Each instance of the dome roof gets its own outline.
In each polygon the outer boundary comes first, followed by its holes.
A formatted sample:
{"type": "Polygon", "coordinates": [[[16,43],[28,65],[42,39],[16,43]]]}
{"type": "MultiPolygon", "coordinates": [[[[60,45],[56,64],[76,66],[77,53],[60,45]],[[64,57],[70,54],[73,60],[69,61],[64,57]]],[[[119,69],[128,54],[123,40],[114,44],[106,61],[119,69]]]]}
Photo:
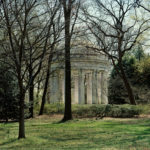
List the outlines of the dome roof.
{"type": "MultiPolygon", "coordinates": [[[[110,64],[107,57],[103,53],[94,51],[88,48],[81,46],[73,46],[75,47],[71,48],[71,52],[70,56],[71,60],[71,65],[72,69],[94,69],[101,70],[99,69],[106,70],[109,66],[110,64]]],[[[57,54],[54,58],[52,66],[53,69],[60,68],[64,68],[64,49],[59,50],[60,53],[55,53],[57,54]]]]}

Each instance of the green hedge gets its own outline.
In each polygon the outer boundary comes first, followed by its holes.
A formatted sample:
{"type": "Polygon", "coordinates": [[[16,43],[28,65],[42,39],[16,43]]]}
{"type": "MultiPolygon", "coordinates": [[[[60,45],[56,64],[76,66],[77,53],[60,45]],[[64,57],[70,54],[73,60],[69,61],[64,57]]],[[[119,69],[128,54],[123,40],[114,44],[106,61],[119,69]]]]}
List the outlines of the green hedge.
{"type": "Polygon", "coordinates": [[[94,106],[84,107],[79,107],[78,109],[74,110],[73,109],[73,114],[75,114],[78,118],[78,116],[81,117],[98,117],[100,118],[105,117],[109,117],[124,118],[128,118],[136,116],[140,114],[140,109],[137,108],[137,107],[129,105],[92,105],[94,106]]]}
{"type": "MultiPolygon", "coordinates": [[[[73,116],[78,118],[78,117],[82,118],[91,117],[95,117],[99,118],[106,117],[125,118],[129,118],[137,116],[142,112],[140,107],[135,106],[126,104],[124,105],[97,105],[93,104],[95,105],[72,105],[72,112],[73,116]]],[[[62,104],[47,104],[45,105],[44,114],[50,115],[51,114],[63,114],[64,112],[64,105],[62,104]]],[[[37,113],[38,111],[39,107],[36,111],[37,113]]]]}

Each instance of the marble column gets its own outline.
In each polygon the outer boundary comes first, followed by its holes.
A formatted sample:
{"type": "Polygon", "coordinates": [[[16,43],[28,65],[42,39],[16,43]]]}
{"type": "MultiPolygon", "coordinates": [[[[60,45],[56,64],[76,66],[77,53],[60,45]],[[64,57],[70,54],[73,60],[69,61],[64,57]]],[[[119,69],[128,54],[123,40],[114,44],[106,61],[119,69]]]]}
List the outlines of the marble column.
{"type": "MultiPolygon", "coordinates": [[[[50,86],[47,87],[46,100],[46,101],[49,105],[50,103],[50,86]]],[[[50,84],[50,80],[49,79],[49,84],[48,85],[50,84]]]]}
{"type": "Polygon", "coordinates": [[[108,93],[107,80],[107,72],[103,71],[101,74],[101,86],[102,84],[101,93],[101,103],[104,104],[108,104],[108,93]]]}
{"type": "Polygon", "coordinates": [[[49,84],[50,88],[50,103],[52,103],[53,88],[52,89],[53,85],[52,87],[53,83],[53,75],[51,73],[50,80],[50,84],[49,82],[50,86],[49,84]]]}
{"type": "Polygon", "coordinates": [[[101,83],[102,79],[101,81],[101,72],[98,72],[97,77],[97,103],[100,104],[101,104],[101,85],[102,87],[101,83]]]}
{"type": "Polygon", "coordinates": [[[62,102],[65,103],[65,85],[64,80],[65,82],[64,78],[64,74],[63,73],[62,80],[62,102]]]}
{"type": "Polygon", "coordinates": [[[92,104],[97,104],[97,71],[95,70],[93,70],[92,77],[92,104]]]}
{"type": "Polygon", "coordinates": [[[74,103],[77,104],[80,102],[78,101],[79,95],[79,76],[77,71],[74,76],[74,94],[73,92],[74,96],[74,103]]]}
{"type": "Polygon", "coordinates": [[[80,69],[79,72],[79,83],[78,81],[79,85],[79,89],[78,87],[79,93],[79,99],[78,97],[79,100],[79,104],[84,104],[85,100],[85,94],[84,81],[85,76],[83,70],[80,69]]]}
{"type": "Polygon", "coordinates": [[[74,95],[75,91],[74,92],[75,89],[74,88],[75,84],[74,86],[75,80],[73,73],[74,75],[74,71],[72,71],[71,80],[71,100],[72,104],[75,104],[75,99],[74,95]]]}
{"type": "Polygon", "coordinates": [[[53,103],[58,102],[59,98],[59,93],[58,95],[59,91],[59,81],[58,74],[56,71],[52,76],[52,77],[50,81],[50,95],[51,93],[50,98],[50,102],[53,103]]]}
{"type": "Polygon", "coordinates": [[[63,103],[64,103],[64,70],[60,70],[59,79],[59,91],[60,95],[59,93],[60,98],[60,102],[63,103]]]}
{"type": "Polygon", "coordinates": [[[87,77],[87,104],[92,104],[92,72],[88,72],[87,77]]]}

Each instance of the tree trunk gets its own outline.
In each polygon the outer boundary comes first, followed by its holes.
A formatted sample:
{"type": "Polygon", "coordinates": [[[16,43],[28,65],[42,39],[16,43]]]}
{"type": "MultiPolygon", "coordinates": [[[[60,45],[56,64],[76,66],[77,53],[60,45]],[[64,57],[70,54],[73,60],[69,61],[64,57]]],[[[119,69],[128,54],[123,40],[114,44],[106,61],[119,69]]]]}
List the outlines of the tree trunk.
{"type": "Polygon", "coordinates": [[[43,115],[44,106],[46,101],[46,95],[48,87],[49,80],[50,74],[50,62],[49,62],[47,70],[47,73],[45,83],[44,89],[43,93],[41,106],[40,110],[39,115],[43,115]]]}
{"type": "MultiPolygon", "coordinates": [[[[38,81],[37,91],[36,96],[37,101],[39,97],[40,86],[41,82],[40,84],[41,81],[38,81]]],[[[39,78],[38,77],[38,79],[39,79],[39,78]]]]}
{"type": "Polygon", "coordinates": [[[20,91],[19,104],[20,108],[19,109],[19,134],[18,139],[25,138],[25,132],[24,117],[24,102],[25,94],[22,83],[20,83],[20,91]]]}
{"type": "Polygon", "coordinates": [[[71,104],[71,73],[70,58],[70,51],[68,51],[69,47],[68,49],[69,45],[66,49],[66,54],[65,58],[66,56],[65,63],[65,109],[63,121],[71,120],[72,119],[71,104]]]}
{"type": "Polygon", "coordinates": [[[122,78],[127,91],[130,102],[132,105],[136,105],[136,104],[133,93],[132,89],[126,76],[123,68],[122,64],[119,63],[119,67],[121,72],[122,77],[121,75],[122,78]]]}
{"type": "Polygon", "coordinates": [[[29,110],[29,114],[30,112],[29,118],[33,118],[33,111],[34,97],[34,84],[33,73],[32,64],[30,61],[29,72],[29,83],[30,81],[29,85],[30,83],[29,88],[29,104],[30,102],[29,110]]]}
{"type": "Polygon", "coordinates": [[[29,118],[33,118],[33,113],[34,115],[33,111],[34,105],[33,107],[34,103],[34,84],[32,80],[29,88],[29,103],[30,101],[29,114],[30,112],[29,118]]]}
{"type": "MultiPolygon", "coordinates": [[[[70,54],[70,43],[71,39],[70,30],[70,24],[71,6],[68,6],[68,10],[65,6],[64,8],[65,24],[65,107],[64,118],[61,120],[64,121],[71,120],[72,119],[71,104],[71,71],[70,54]]],[[[65,1],[64,3],[66,3],[65,1]]]]}
{"type": "Polygon", "coordinates": [[[39,115],[43,115],[44,107],[46,100],[46,96],[48,88],[50,75],[51,68],[51,64],[53,56],[54,44],[51,48],[51,49],[48,60],[47,71],[46,78],[45,82],[44,89],[42,97],[42,101],[40,110],[39,115]]]}

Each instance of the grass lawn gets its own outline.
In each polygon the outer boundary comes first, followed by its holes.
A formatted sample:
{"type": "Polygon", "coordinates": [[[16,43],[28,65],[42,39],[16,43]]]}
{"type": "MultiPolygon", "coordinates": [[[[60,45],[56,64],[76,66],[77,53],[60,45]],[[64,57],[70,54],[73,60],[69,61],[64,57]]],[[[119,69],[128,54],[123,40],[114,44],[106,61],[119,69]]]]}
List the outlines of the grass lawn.
{"type": "Polygon", "coordinates": [[[18,132],[18,123],[10,123],[6,124],[2,123],[0,125],[0,150],[9,150],[7,149],[14,150],[59,150],[63,149],[70,150],[89,150],[87,149],[94,150],[150,150],[150,119],[141,119],[143,118],[137,119],[105,119],[101,120],[89,119],[75,119],[71,121],[64,123],[58,123],[62,116],[58,116],[52,117],[44,116],[46,117],[31,119],[26,121],[26,139],[17,140],[18,132]]]}

